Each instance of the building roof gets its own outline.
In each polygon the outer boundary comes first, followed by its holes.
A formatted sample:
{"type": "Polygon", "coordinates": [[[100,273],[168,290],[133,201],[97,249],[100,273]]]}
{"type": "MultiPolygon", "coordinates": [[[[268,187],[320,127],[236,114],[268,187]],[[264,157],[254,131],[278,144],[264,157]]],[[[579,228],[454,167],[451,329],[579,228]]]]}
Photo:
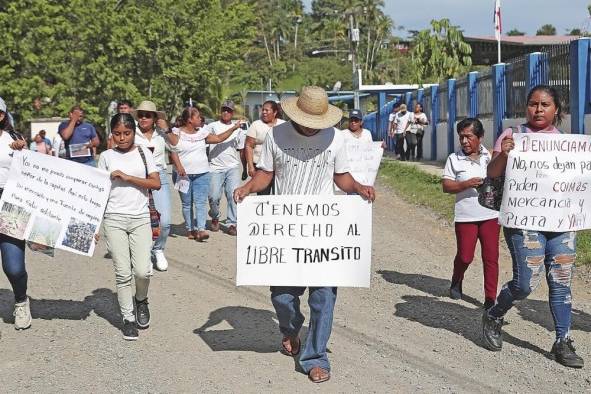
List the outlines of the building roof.
{"type": "MultiPolygon", "coordinates": [[[[529,36],[523,35],[525,36],[501,36],[501,44],[510,44],[526,46],[554,45],[566,43],[580,38],[580,36],[566,35],[543,35],[529,36]]],[[[471,36],[469,37],[464,37],[467,42],[486,42],[497,43],[495,36],[471,36]]]]}

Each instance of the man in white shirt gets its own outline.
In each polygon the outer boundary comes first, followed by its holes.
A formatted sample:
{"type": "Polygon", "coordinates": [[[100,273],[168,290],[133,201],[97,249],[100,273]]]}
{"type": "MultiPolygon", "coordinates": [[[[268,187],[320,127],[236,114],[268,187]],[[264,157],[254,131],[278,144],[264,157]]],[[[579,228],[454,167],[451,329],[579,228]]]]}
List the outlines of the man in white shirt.
{"type": "Polygon", "coordinates": [[[349,122],[348,129],[343,130],[343,134],[345,137],[345,139],[353,139],[354,141],[365,142],[373,142],[373,138],[371,132],[363,127],[363,114],[361,110],[357,109],[354,109],[349,112],[349,122]]]}
{"type": "Polygon", "coordinates": [[[411,117],[411,113],[408,112],[406,104],[401,104],[399,110],[394,117],[394,136],[396,144],[395,150],[397,157],[401,160],[405,161],[404,141],[405,133],[410,125],[411,117]]]}
{"type": "MultiPolygon", "coordinates": [[[[349,172],[343,133],[332,126],[342,118],[342,111],[336,107],[328,104],[328,97],[324,89],[312,86],[303,88],[300,96],[282,100],[282,109],[291,120],[273,128],[266,137],[258,165],[258,170],[250,181],[242,187],[235,190],[234,197],[236,201],[241,201],[251,193],[263,190],[275,179],[275,194],[304,195],[333,195],[333,182],[345,192],[358,194],[365,198],[373,201],[375,195],[373,187],[361,185],[353,179],[349,172]]],[[[283,335],[282,346],[287,355],[295,356],[301,353],[299,360],[300,365],[311,381],[318,383],[326,381],[330,378],[330,367],[326,350],[332,327],[333,312],[337,291],[336,287],[309,287],[310,322],[306,342],[302,345],[298,336],[304,320],[299,308],[299,297],[306,291],[305,287],[272,286],[271,296],[279,322],[280,330],[283,335]]]]}
{"type": "Polygon", "coordinates": [[[223,190],[225,192],[227,203],[227,210],[226,231],[228,235],[236,236],[236,204],[232,196],[233,191],[240,185],[241,179],[241,159],[238,150],[244,148],[244,139],[242,134],[241,125],[243,121],[239,120],[234,123],[232,121],[235,106],[232,100],[227,100],[222,103],[221,110],[220,119],[206,126],[212,134],[222,134],[230,128],[234,128],[234,132],[228,139],[221,143],[217,144],[211,144],[209,148],[210,173],[211,177],[209,199],[211,223],[210,230],[214,232],[219,231],[220,227],[219,219],[220,213],[219,206],[223,190]]]}

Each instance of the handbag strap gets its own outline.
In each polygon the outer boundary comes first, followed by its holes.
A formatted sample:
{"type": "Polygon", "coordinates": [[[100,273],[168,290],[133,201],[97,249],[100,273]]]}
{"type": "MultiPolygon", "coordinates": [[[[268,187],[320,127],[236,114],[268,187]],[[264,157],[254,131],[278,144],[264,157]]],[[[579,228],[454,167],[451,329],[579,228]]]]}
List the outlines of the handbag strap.
{"type": "MultiPolygon", "coordinates": [[[[145,155],[141,146],[137,146],[138,150],[144,165],[145,170],[146,178],[148,177],[148,171],[147,162],[145,156],[145,155]]],[[[152,190],[148,188],[149,208],[151,209],[155,209],[155,205],[153,197],[152,190]]]]}

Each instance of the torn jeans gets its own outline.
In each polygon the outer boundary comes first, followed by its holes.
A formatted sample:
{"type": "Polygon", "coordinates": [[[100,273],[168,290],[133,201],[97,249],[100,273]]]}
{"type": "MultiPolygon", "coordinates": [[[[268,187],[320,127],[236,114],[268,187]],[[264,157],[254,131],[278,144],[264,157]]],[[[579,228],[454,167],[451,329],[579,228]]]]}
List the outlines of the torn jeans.
{"type": "Polygon", "coordinates": [[[571,323],[571,284],[574,268],[576,244],[576,232],[544,232],[507,228],[503,228],[505,238],[512,257],[513,269],[513,279],[505,284],[498,296],[496,305],[489,310],[489,315],[496,318],[502,317],[513,306],[515,301],[523,300],[539,285],[543,273],[545,273],[549,289],[549,303],[555,326],[557,339],[568,337],[571,323]]]}

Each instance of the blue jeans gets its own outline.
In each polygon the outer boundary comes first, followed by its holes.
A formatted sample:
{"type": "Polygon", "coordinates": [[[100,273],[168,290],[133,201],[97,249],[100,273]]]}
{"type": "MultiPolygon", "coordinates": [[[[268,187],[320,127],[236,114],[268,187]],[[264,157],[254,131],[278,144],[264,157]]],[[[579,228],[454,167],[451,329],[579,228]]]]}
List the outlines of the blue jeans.
{"type": "Polygon", "coordinates": [[[161,186],[160,190],[152,190],[155,206],[160,214],[160,235],[154,243],[152,250],[164,250],[170,230],[171,216],[171,188],[168,175],[165,169],[159,171],[161,186]]]}
{"type": "MultiPolygon", "coordinates": [[[[326,351],[327,345],[332,329],[333,314],[337,293],[337,287],[310,287],[308,302],[310,310],[310,320],[306,339],[302,346],[299,363],[306,374],[313,368],[320,367],[330,371],[330,365],[326,351]]],[[[305,291],[306,287],[271,287],[271,297],[278,319],[281,333],[285,336],[297,336],[305,319],[300,310],[300,297],[305,291]]]]}
{"type": "Polygon", "coordinates": [[[28,275],[25,266],[25,241],[16,239],[8,236],[4,234],[0,234],[0,250],[3,270],[12,286],[16,303],[26,301],[27,295],[27,287],[28,275]]]}
{"type": "Polygon", "coordinates": [[[513,267],[513,279],[505,284],[497,297],[496,305],[489,310],[489,315],[496,318],[504,316],[516,301],[525,299],[539,284],[544,272],[549,289],[549,303],[555,326],[557,340],[569,336],[571,321],[571,284],[574,267],[576,244],[576,232],[542,232],[507,228],[503,228],[505,238],[512,257],[513,267]]]}
{"type": "Polygon", "coordinates": [[[204,173],[200,174],[196,174],[186,175],[189,179],[190,183],[187,193],[183,193],[179,192],[182,204],[182,211],[187,231],[200,230],[198,231],[205,230],[207,211],[207,202],[210,186],[210,173],[204,173]]]}
{"type": "Polygon", "coordinates": [[[209,202],[210,206],[209,215],[212,219],[219,219],[220,214],[219,207],[222,191],[225,191],[227,202],[227,216],[226,225],[236,225],[236,204],[233,198],[233,193],[235,189],[239,187],[241,180],[241,171],[240,167],[234,167],[221,172],[211,172],[211,185],[209,195],[209,202]]]}

